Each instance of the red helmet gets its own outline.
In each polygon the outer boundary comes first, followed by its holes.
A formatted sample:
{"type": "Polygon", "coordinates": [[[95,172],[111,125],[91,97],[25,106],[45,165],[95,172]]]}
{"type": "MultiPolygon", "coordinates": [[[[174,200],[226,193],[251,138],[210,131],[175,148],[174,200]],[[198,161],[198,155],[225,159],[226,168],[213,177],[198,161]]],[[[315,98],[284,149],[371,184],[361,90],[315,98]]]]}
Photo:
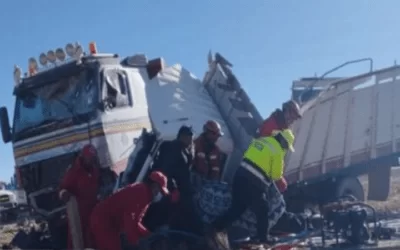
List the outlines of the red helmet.
{"type": "Polygon", "coordinates": [[[302,116],[300,111],[300,107],[297,102],[293,101],[295,100],[291,100],[284,103],[283,102],[282,109],[283,111],[287,111],[291,112],[297,116],[297,118],[301,118],[302,116]]]}
{"type": "Polygon", "coordinates": [[[169,193],[167,186],[168,181],[166,176],[162,173],[158,171],[155,171],[150,174],[149,179],[156,183],[160,186],[161,191],[164,195],[168,195],[169,193]]]}
{"type": "Polygon", "coordinates": [[[84,146],[81,151],[81,156],[85,158],[92,158],[97,156],[97,151],[95,147],[91,144],[88,144],[84,146]]]}
{"type": "Polygon", "coordinates": [[[220,136],[223,136],[223,133],[220,125],[217,121],[211,120],[209,120],[204,124],[203,129],[204,132],[210,131],[220,136]]]}

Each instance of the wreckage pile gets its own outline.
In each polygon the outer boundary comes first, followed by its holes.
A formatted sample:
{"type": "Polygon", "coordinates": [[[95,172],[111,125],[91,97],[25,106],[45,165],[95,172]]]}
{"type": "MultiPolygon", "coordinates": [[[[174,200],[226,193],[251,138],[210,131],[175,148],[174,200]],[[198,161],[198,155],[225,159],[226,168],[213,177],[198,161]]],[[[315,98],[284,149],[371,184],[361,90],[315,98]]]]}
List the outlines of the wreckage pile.
{"type": "MultiPolygon", "coordinates": [[[[33,246],[23,246],[28,242],[35,245],[37,249],[51,249],[50,244],[50,237],[48,232],[46,223],[42,221],[23,218],[18,222],[10,224],[0,225],[0,245],[5,249],[14,249],[11,245],[17,246],[21,249],[31,249],[33,246]]],[[[173,232],[165,233],[159,232],[153,236],[151,242],[150,239],[147,245],[151,249],[169,249],[164,247],[172,236],[188,239],[193,246],[196,241],[199,249],[216,249],[220,250],[225,249],[230,249],[225,235],[215,234],[210,234],[204,239],[196,239],[193,237],[182,235],[173,232]]],[[[368,202],[368,204],[376,208],[379,219],[383,219],[392,220],[400,209],[400,170],[394,170],[393,173],[391,193],[387,202],[368,202]]],[[[311,237],[314,235],[298,235],[297,238],[293,237],[291,241],[292,243],[296,241],[302,245],[301,249],[319,249],[315,246],[321,246],[322,242],[320,237],[311,237]]],[[[399,249],[400,241],[395,236],[388,240],[382,240],[378,243],[379,247],[375,246],[365,247],[362,249],[399,249]]],[[[268,249],[269,245],[262,248],[258,245],[244,244],[232,244],[232,249],[268,249]]],[[[398,228],[384,228],[385,231],[383,237],[390,238],[398,228]]],[[[327,237],[327,245],[335,244],[335,239],[330,239],[327,237]]],[[[361,181],[366,191],[368,188],[365,181],[361,177],[361,181]]],[[[185,242],[180,247],[184,249],[185,242]]]]}
{"type": "Polygon", "coordinates": [[[49,236],[46,223],[42,221],[29,219],[25,219],[18,222],[0,226],[0,246],[2,246],[2,249],[27,249],[32,247],[30,246],[37,246],[38,249],[50,249],[50,236],[49,236]]]}

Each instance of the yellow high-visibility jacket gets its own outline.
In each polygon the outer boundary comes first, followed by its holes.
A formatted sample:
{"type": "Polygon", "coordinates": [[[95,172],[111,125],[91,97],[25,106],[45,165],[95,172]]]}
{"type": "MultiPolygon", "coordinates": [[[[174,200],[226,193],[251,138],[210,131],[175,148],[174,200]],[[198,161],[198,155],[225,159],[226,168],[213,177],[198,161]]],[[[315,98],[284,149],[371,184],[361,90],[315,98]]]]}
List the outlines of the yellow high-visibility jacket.
{"type": "Polygon", "coordinates": [[[274,181],[278,180],[283,177],[284,166],[284,162],[285,152],[277,141],[272,137],[260,137],[252,141],[248,148],[245,152],[243,158],[252,163],[262,171],[269,178],[274,181]]]}

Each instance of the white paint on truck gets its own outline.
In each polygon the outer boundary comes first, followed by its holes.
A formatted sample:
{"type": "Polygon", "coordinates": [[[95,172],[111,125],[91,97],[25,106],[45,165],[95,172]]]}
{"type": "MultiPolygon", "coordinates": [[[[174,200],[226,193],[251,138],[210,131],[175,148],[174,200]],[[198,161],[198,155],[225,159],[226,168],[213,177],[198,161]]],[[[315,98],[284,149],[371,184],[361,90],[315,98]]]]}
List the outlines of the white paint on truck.
{"type": "Polygon", "coordinates": [[[396,66],[349,78],[339,78],[325,85],[325,90],[317,97],[304,104],[307,109],[303,114],[303,118],[292,125],[296,136],[295,146],[296,152],[288,154],[286,160],[286,175],[290,183],[304,180],[359,163],[387,156],[400,151],[400,113],[396,111],[400,105],[400,66],[396,66]]]}

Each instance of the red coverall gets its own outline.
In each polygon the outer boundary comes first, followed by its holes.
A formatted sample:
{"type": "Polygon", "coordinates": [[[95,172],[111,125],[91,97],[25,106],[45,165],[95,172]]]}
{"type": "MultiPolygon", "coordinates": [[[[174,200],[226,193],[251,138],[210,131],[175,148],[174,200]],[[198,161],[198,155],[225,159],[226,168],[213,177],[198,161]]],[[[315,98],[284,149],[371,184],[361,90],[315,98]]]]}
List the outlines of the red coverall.
{"type": "Polygon", "coordinates": [[[149,186],[143,183],[136,183],[127,186],[99,203],[93,210],[90,220],[90,225],[94,239],[96,249],[103,250],[120,250],[121,248],[120,234],[123,232],[126,234],[127,238],[131,244],[136,245],[138,244],[140,238],[147,237],[150,233],[142,224],[142,219],[146,212],[153,198],[151,190],[149,186]]]}
{"type": "Polygon", "coordinates": [[[203,135],[201,135],[194,141],[195,147],[195,156],[193,166],[194,171],[203,177],[207,179],[219,180],[222,172],[221,165],[221,152],[218,146],[214,144],[215,145],[207,145],[208,143],[203,135]]]}
{"type": "MultiPolygon", "coordinates": [[[[265,120],[264,121],[260,127],[259,132],[259,136],[263,137],[264,136],[266,137],[271,136],[274,131],[278,130],[278,131],[286,129],[289,127],[285,121],[283,114],[284,113],[280,110],[278,109],[275,111],[265,120]]],[[[280,192],[284,192],[285,191],[287,187],[287,183],[284,177],[280,178],[282,179],[276,181],[275,183],[280,192]]]]}
{"type": "MultiPolygon", "coordinates": [[[[67,170],[66,174],[65,174],[60,186],[60,190],[66,190],[76,197],[81,223],[82,235],[84,242],[84,247],[91,247],[92,244],[91,239],[91,233],[89,227],[89,218],[91,213],[97,202],[97,194],[99,183],[99,169],[95,167],[92,167],[90,172],[89,172],[81,166],[81,159],[78,157],[71,168],[67,170]]],[[[68,236],[68,250],[73,248],[71,235],[69,231],[68,236]]]]}

